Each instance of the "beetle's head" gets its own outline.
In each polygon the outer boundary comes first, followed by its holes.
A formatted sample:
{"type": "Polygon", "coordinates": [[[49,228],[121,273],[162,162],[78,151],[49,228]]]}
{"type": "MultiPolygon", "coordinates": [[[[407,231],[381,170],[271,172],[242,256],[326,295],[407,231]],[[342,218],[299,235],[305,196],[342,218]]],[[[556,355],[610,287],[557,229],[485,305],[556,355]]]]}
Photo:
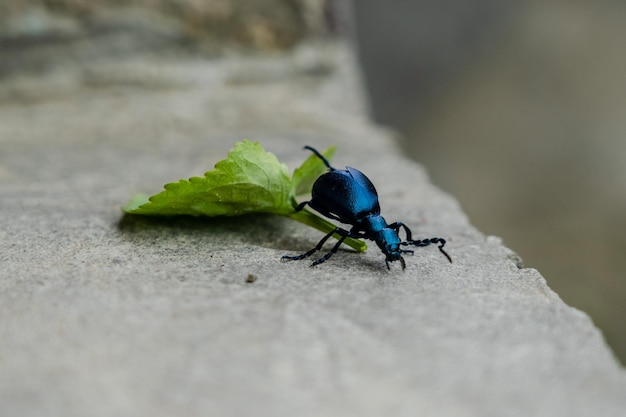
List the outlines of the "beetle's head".
{"type": "Polygon", "coordinates": [[[385,261],[388,269],[390,269],[389,262],[400,261],[403,270],[407,267],[401,253],[403,252],[400,248],[400,244],[401,240],[395,230],[389,228],[385,228],[377,236],[376,242],[386,257],[385,261]]]}

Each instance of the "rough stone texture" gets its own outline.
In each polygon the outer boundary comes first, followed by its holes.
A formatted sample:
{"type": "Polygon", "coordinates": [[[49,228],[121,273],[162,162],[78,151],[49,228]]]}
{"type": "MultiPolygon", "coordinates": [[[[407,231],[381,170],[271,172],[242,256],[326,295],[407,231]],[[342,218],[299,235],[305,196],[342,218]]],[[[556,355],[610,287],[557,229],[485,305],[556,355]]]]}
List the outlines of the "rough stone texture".
{"type": "Polygon", "coordinates": [[[0,84],[0,323],[0,416],[152,416],[331,416],[623,416],[626,409],[626,377],[587,315],[564,304],[536,270],[522,268],[521,260],[494,237],[486,237],[472,227],[454,199],[430,184],[424,169],[400,155],[390,135],[369,123],[350,52],[340,45],[304,45],[290,54],[275,57],[161,60],[147,57],[65,68],[40,78],[16,78],[0,84]],[[252,216],[232,219],[123,219],[120,208],[134,192],[159,192],[163,183],[204,172],[242,138],[256,139],[293,168],[308,155],[301,146],[340,144],[334,165],[362,168],[377,185],[385,218],[405,221],[419,237],[445,236],[454,264],[450,264],[433,248],[418,249],[403,273],[396,264],[389,273],[376,247],[361,255],[344,249],[321,267],[309,268],[307,262],[280,263],[280,255],[310,249],[322,234],[285,218],[252,216]],[[246,283],[249,273],[257,277],[255,283],[246,283]]]}
{"type": "Polygon", "coordinates": [[[98,59],[102,55],[132,55],[140,51],[156,51],[161,54],[166,49],[200,49],[206,52],[217,53],[231,52],[234,47],[249,50],[284,50],[309,37],[327,35],[335,30],[333,22],[337,20],[334,6],[327,0],[137,0],[129,3],[116,0],[5,0],[0,3],[0,47],[3,51],[3,58],[12,57],[0,61],[0,78],[6,72],[25,70],[33,71],[51,63],[50,54],[59,52],[59,45],[71,46],[72,53],[65,58],[72,61],[78,58],[98,59]]]}

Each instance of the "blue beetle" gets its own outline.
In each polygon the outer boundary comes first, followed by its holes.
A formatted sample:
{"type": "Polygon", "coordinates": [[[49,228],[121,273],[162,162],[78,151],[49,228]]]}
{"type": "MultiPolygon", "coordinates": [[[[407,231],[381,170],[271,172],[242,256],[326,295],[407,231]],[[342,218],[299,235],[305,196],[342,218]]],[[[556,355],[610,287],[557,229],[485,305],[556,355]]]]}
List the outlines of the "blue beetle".
{"type": "Polygon", "coordinates": [[[335,233],[341,236],[339,240],[328,253],[310,265],[314,266],[326,261],[335,253],[347,237],[374,240],[385,256],[386,267],[390,269],[389,262],[400,260],[403,270],[407,267],[402,254],[407,253],[414,254],[412,250],[401,249],[401,246],[413,245],[419,247],[427,246],[431,244],[438,244],[439,251],[452,263],[451,257],[443,250],[446,240],[436,237],[419,240],[413,240],[411,230],[401,222],[387,223],[381,215],[377,192],[371,181],[361,171],[347,166],[345,170],[339,170],[332,167],[326,158],[315,149],[306,145],[304,149],[309,150],[319,157],[330,171],[322,175],[313,184],[311,201],[302,202],[296,207],[296,211],[302,210],[307,204],[312,208],[327,217],[353,226],[349,231],[338,227],[323,237],[314,248],[298,256],[282,256],[281,260],[286,261],[303,259],[322,249],[325,242],[335,233]],[[406,241],[402,241],[398,234],[401,227],[406,232],[406,241]]]}

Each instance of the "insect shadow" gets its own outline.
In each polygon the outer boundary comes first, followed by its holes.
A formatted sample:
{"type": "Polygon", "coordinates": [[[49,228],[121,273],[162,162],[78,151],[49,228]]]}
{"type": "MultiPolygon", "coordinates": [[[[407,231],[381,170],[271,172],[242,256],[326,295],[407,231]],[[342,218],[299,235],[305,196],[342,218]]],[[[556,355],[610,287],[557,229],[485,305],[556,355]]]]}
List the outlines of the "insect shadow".
{"type": "Polygon", "coordinates": [[[124,236],[135,241],[139,241],[144,244],[157,242],[163,239],[180,238],[184,237],[201,240],[203,244],[221,247],[228,245],[245,243],[265,247],[275,247],[283,234],[284,220],[276,216],[265,214],[250,214],[234,217],[223,216],[215,217],[179,215],[175,216],[147,216],[126,214],[117,222],[117,229],[124,236]]]}

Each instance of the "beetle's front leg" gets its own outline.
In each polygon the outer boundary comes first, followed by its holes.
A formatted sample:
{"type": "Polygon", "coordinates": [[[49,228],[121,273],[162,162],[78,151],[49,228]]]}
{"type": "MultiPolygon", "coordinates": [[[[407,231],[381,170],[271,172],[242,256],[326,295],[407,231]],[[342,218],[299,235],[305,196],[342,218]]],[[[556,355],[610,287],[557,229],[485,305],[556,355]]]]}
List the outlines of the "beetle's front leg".
{"type": "MultiPolygon", "coordinates": [[[[427,246],[431,244],[438,244],[438,248],[441,253],[447,258],[450,263],[452,263],[451,257],[448,254],[443,248],[445,246],[446,240],[441,238],[435,237],[426,239],[418,240],[413,240],[411,230],[404,223],[400,222],[395,222],[387,226],[394,230],[398,233],[400,228],[403,228],[406,234],[406,242],[402,242],[401,245],[405,246],[410,245],[421,247],[427,246]]],[[[401,252],[413,253],[412,251],[408,250],[404,250],[401,252]]]]}
{"type": "Polygon", "coordinates": [[[400,222],[395,222],[391,224],[388,227],[399,233],[399,229],[402,227],[404,230],[406,234],[406,240],[408,241],[412,241],[412,233],[410,229],[404,223],[400,222]]]}

